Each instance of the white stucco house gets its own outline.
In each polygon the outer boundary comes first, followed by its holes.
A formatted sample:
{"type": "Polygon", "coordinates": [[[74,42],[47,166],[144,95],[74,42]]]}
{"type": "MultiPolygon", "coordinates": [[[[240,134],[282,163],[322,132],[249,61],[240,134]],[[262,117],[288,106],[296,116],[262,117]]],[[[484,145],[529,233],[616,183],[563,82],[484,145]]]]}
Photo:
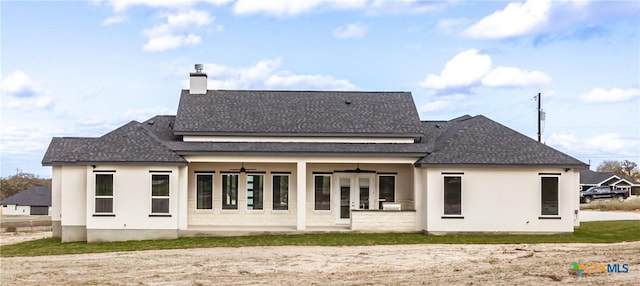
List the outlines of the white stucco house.
{"type": "Polygon", "coordinates": [[[448,121],[421,121],[410,92],[212,90],[207,90],[207,75],[198,70],[190,75],[190,88],[182,91],[176,115],[157,116],[141,123],[133,121],[98,138],[53,138],[43,159],[43,165],[52,166],[53,190],[52,215],[54,234],[64,241],[104,241],[177,238],[182,236],[221,235],[232,233],[342,231],[456,233],[472,232],[547,233],[571,232],[578,225],[579,195],[579,172],[586,164],[482,116],[464,116],[448,121]]]}
{"type": "Polygon", "coordinates": [[[43,186],[34,186],[13,195],[0,201],[0,215],[49,215],[51,210],[52,192],[50,188],[43,186]]]}

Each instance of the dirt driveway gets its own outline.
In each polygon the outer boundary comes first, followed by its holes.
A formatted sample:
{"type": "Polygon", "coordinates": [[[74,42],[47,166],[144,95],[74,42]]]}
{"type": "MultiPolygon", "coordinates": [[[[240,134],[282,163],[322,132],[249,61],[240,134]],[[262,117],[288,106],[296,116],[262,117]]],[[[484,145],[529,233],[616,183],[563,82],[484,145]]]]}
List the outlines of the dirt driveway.
{"type": "Polygon", "coordinates": [[[458,245],[413,245],[334,247],[309,247],[301,246],[222,248],[169,250],[33,257],[2,258],[0,285],[228,285],[253,285],[260,284],[283,285],[341,285],[345,284],[372,285],[561,285],[636,285],[640,278],[640,242],[610,244],[458,245]],[[579,277],[568,272],[574,261],[580,264],[595,263],[628,263],[629,273],[605,273],[579,277]]]}

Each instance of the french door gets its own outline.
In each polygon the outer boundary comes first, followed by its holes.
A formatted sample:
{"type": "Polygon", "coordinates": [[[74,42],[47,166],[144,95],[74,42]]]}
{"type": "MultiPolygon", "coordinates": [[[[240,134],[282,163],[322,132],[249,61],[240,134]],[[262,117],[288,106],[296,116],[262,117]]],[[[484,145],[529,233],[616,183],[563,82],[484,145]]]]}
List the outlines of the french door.
{"type": "Polygon", "coordinates": [[[337,208],[336,221],[339,223],[350,223],[350,218],[351,210],[366,209],[374,208],[375,204],[375,192],[374,181],[375,175],[367,173],[366,174],[358,173],[345,173],[337,176],[337,192],[336,197],[339,198],[337,208]]]}

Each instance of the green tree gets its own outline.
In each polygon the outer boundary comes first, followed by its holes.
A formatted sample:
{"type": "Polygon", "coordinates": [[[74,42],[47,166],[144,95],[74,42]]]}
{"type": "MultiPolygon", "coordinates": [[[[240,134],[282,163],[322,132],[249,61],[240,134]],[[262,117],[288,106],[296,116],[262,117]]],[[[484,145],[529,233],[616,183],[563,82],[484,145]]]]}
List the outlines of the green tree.
{"type": "Polygon", "coordinates": [[[622,161],[612,160],[604,160],[597,168],[597,172],[611,172],[616,175],[632,179],[636,181],[640,181],[640,171],[638,168],[638,164],[632,161],[626,160],[622,161]]]}
{"type": "Polygon", "coordinates": [[[51,188],[51,179],[40,178],[33,174],[20,172],[11,176],[0,178],[0,200],[2,200],[28,188],[39,185],[51,188]]]}

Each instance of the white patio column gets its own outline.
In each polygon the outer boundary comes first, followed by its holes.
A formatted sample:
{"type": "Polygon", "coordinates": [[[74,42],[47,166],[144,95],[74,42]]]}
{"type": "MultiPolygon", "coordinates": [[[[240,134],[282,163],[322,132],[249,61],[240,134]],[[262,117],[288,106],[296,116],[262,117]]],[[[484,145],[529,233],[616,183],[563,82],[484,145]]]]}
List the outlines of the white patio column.
{"type": "Polygon", "coordinates": [[[178,229],[183,230],[188,229],[188,182],[189,178],[188,165],[178,167],[178,178],[179,182],[178,187],[178,194],[177,198],[178,202],[178,229]]]}
{"type": "Polygon", "coordinates": [[[306,226],[306,165],[306,161],[300,159],[297,163],[297,196],[297,202],[296,206],[297,214],[297,221],[296,230],[305,230],[306,226]]]}

